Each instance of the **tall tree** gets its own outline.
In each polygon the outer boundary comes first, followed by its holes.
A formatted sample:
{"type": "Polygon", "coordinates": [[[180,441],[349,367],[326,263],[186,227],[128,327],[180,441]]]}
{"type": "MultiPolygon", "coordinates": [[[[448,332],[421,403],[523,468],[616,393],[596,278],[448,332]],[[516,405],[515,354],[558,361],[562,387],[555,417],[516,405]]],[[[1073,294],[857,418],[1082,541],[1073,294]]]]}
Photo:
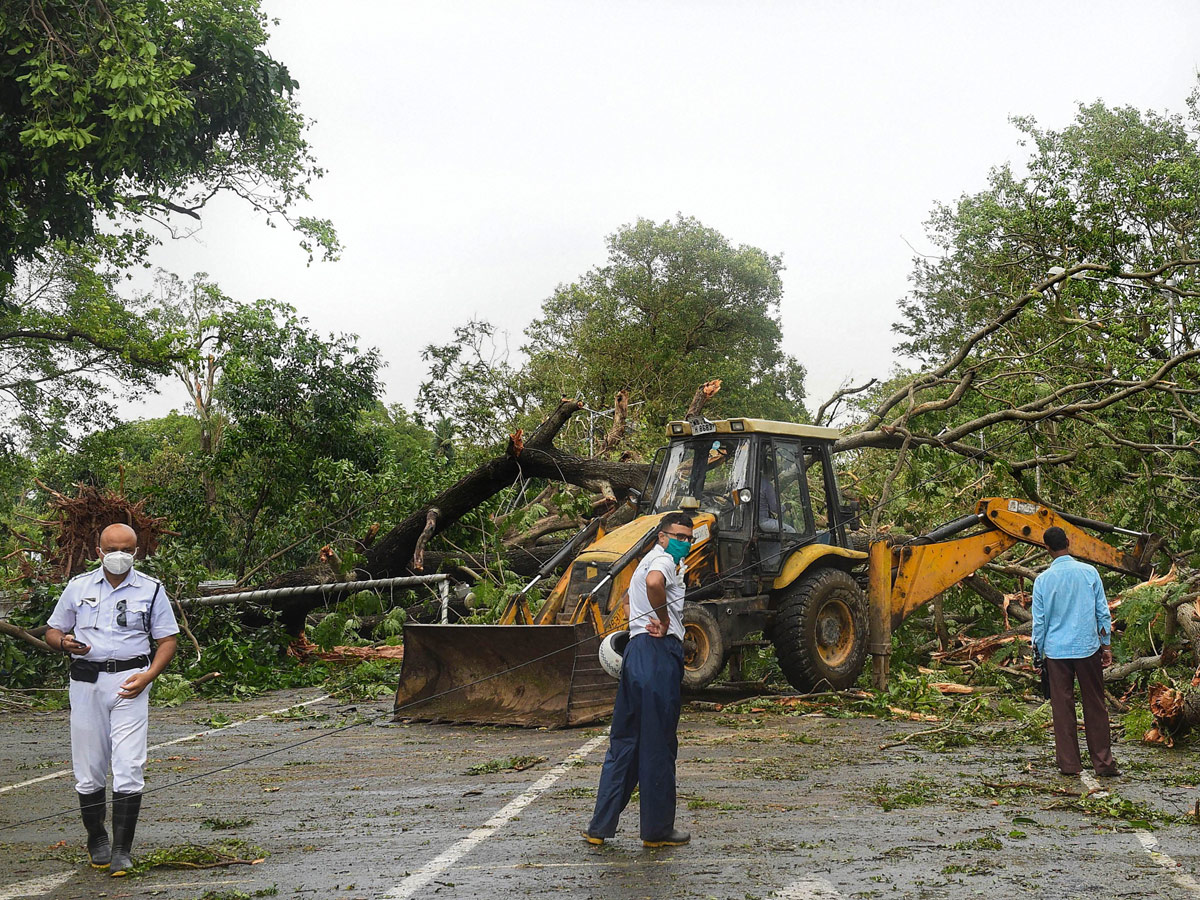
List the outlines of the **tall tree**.
{"type": "Polygon", "coordinates": [[[270,300],[240,307],[224,325],[228,347],[213,397],[229,423],[216,454],[216,465],[229,497],[237,534],[235,570],[240,577],[262,546],[263,534],[314,475],[322,460],[370,461],[375,450],[359,440],[358,424],[361,413],[375,406],[378,389],[377,374],[380,363],[376,350],[361,351],[353,335],[318,336],[290,306],[270,300]]]}
{"type": "Polygon", "coordinates": [[[1182,535],[1184,547],[1200,545],[1189,511],[1200,498],[1200,249],[1194,245],[1200,214],[1200,119],[1194,93],[1184,117],[1095,104],[1081,107],[1073,123],[1060,130],[1044,129],[1028,118],[1014,121],[1031,152],[1020,168],[1005,165],[992,170],[986,190],[934,208],[928,234],[938,253],[915,260],[912,293],[902,301],[901,348],[920,363],[919,371],[876,390],[864,403],[858,430],[841,441],[841,447],[931,448],[925,475],[954,470],[956,478],[1012,485],[1036,498],[1139,529],[1147,524],[1182,535]]]}
{"type": "Polygon", "coordinates": [[[97,233],[97,218],[117,219],[121,237],[104,241],[107,248],[125,256],[144,247],[145,236],[133,223],[138,216],[198,218],[204,205],[219,192],[233,192],[270,216],[288,220],[301,232],[310,256],[316,244],[335,255],[337,240],[327,221],[292,215],[296,202],[307,197],[307,185],[321,173],[303,136],[305,123],[292,96],[297,84],[286,67],[266,53],[267,21],[255,0],[0,0],[0,153],[0,298],[13,277],[18,263],[35,257],[50,241],[85,242],[97,233]]]}
{"type": "Polygon", "coordinates": [[[8,436],[31,449],[53,445],[72,431],[86,431],[106,426],[114,413],[114,401],[124,393],[152,391],[158,376],[166,372],[177,355],[172,332],[150,304],[124,298],[118,292],[118,275],[88,248],[59,245],[44,249],[41,260],[23,266],[11,295],[18,301],[14,309],[0,310],[0,425],[8,436]]]}
{"type": "Polygon", "coordinates": [[[526,329],[529,378],[533,388],[546,402],[579,392],[589,407],[607,408],[618,390],[627,389],[635,402],[645,402],[639,415],[655,425],[685,410],[697,384],[719,377],[725,386],[714,402],[714,410],[794,420],[804,420],[804,368],[783,350],[779,311],[782,290],[780,257],[746,245],[734,246],[717,231],[683,215],[661,224],[642,219],[608,237],[608,263],[584,274],[576,283],[559,287],[543,305],[542,315],[526,329]]]}
{"type": "Polygon", "coordinates": [[[474,321],[456,330],[451,343],[425,349],[431,377],[422,385],[417,407],[428,424],[447,417],[461,436],[498,445],[516,425],[531,430],[555,409],[562,396],[579,397],[590,410],[608,409],[618,391],[626,390],[634,403],[632,416],[654,428],[685,411],[697,385],[719,377],[726,385],[714,403],[714,411],[804,421],[804,368],[783,350],[779,314],[782,260],[757,248],[731,245],[723,235],[691,218],[681,217],[661,224],[642,219],[608,237],[609,262],[584,274],[575,284],[559,286],[543,304],[540,316],[526,329],[521,361],[512,362],[505,341],[488,322],[474,321]]]}

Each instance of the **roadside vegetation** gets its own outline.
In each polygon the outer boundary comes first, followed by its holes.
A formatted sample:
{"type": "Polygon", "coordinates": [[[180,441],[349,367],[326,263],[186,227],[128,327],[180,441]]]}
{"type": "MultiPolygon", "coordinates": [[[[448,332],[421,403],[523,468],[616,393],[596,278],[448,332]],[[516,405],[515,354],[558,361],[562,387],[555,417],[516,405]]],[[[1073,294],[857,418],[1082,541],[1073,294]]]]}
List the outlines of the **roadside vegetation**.
{"type": "MultiPolygon", "coordinates": [[[[826,398],[807,397],[804,364],[787,352],[781,322],[783,259],[682,214],[663,223],[638,218],[609,235],[607,259],[547,295],[520,337],[483,320],[447,324],[450,340],[421,351],[429,372],[411,409],[382,402],[381,358],[355,334],[320,334],[285,300],[230,297],[206,275],[161,273],[154,291],[129,295],[122,274],[145,260],[148,215],[198,217],[209,193],[254,194],[270,216],[295,228],[308,251],[337,256],[337,235],[328,221],[294,216],[317,167],[287,68],[263,51],[269,23],[253,1],[216,16],[204,5],[181,1],[163,16],[132,0],[109,0],[94,12],[61,1],[41,4],[58,41],[82,50],[54,69],[46,34],[6,16],[0,30],[13,48],[0,66],[0,79],[14,87],[21,126],[4,137],[5,188],[15,200],[0,225],[0,601],[0,695],[8,706],[61,704],[65,663],[37,646],[37,635],[66,579],[92,563],[73,511],[92,501],[139,509],[157,551],[141,564],[177,598],[197,598],[205,581],[235,588],[349,579],[372,568],[399,523],[540,424],[566,395],[584,406],[557,438],[579,456],[646,467],[668,419],[681,415],[697,386],[722,382],[704,412],[840,426],[839,480],[861,504],[872,535],[918,534],[966,512],[980,496],[1021,496],[1130,529],[1164,534],[1177,569],[1138,587],[1110,576],[1119,678],[1109,685],[1129,737],[1152,730],[1145,695],[1156,683],[1191,692],[1200,663],[1199,601],[1200,531],[1200,248],[1193,246],[1200,213],[1200,92],[1176,115],[1091,103],[1060,129],[1016,118],[1025,158],[990,170],[982,189],[935,206],[894,325],[907,364],[826,398]],[[167,380],[187,388],[189,405],[158,419],[123,421],[115,414],[122,401],[167,380]],[[138,90],[121,90],[110,70],[85,62],[89,53],[115,55],[138,90]],[[43,196],[23,193],[22,171],[55,172],[55,190],[43,196]],[[108,127],[115,96],[129,122],[151,120],[150,131],[108,127]],[[237,50],[226,72],[198,49],[215,45],[237,50]],[[72,103],[51,103],[54,81],[71,87],[72,103]],[[625,424],[611,441],[607,430],[619,408],[625,424]],[[197,110],[212,119],[197,133],[197,110]]],[[[836,697],[836,715],[912,716],[931,727],[905,741],[937,748],[1028,739],[1045,721],[1034,703],[1026,637],[1031,579],[1047,560],[1032,548],[980,572],[1002,603],[953,588],[896,634],[889,690],[836,697]]],[[[331,596],[297,614],[258,605],[184,608],[179,660],[156,687],[155,702],[173,706],[194,697],[242,698],[267,690],[320,684],[349,698],[379,700],[394,687],[398,663],[336,650],[402,646],[405,624],[438,615],[435,592],[422,588],[331,596]]],[[[538,476],[494,492],[420,543],[434,568],[454,577],[453,615],[474,622],[494,622],[507,597],[528,578],[520,561],[551,548],[608,500],[564,479],[538,476]]],[[[786,689],[770,649],[751,652],[744,674],[767,694],[786,689]]],[[[785,714],[786,702],[765,697],[761,716],[785,714]]]]}

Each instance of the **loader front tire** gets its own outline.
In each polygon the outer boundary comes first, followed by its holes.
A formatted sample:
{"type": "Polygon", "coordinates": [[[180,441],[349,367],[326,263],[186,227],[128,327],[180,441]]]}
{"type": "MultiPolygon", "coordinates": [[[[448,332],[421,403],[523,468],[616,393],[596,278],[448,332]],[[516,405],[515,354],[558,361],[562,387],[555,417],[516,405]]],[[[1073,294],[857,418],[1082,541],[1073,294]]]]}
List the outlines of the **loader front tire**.
{"type": "Polygon", "coordinates": [[[852,687],[860,674],[866,657],[868,630],[868,604],[865,594],[850,574],[834,568],[820,568],[805,575],[786,590],[779,604],[771,636],[782,671],[789,683],[799,691],[840,690],[852,687]]]}
{"type": "Polygon", "coordinates": [[[683,644],[684,664],[683,687],[690,690],[698,690],[708,685],[719,675],[724,666],[726,651],[724,638],[716,618],[706,607],[693,603],[685,603],[682,619],[684,634],[683,644]]]}

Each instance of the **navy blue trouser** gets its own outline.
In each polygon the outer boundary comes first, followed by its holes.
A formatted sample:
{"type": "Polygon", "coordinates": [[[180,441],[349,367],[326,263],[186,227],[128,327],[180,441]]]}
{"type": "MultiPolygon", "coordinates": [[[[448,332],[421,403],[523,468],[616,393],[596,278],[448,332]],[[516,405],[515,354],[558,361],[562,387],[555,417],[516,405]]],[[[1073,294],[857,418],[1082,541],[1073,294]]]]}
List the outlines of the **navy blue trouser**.
{"type": "Polygon", "coordinates": [[[681,685],[683,673],[682,643],[675,637],[657,638],[640,633],[630,640],[624,654],[610,733],[610,743],[602,769],[595,811],[587,832],[594,836],[611,837],[615,834],[619,818],[634,790],[640,783],[640,826],[642,840],[655,840],[672,831],[675,821],[676,789],[677,728],[681,706],[681,685]]]}

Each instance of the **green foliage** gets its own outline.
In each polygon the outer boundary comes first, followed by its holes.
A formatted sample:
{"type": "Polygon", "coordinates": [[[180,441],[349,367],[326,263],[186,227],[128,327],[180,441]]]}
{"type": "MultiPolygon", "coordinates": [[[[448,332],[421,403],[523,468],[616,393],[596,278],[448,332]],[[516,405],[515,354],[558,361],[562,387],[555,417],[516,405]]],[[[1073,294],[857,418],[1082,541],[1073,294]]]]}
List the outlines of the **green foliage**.
{"type": "Polygon", "coordinates": [[[923,674],[911,675],[903,671],[893,671],[885,691],[874,692],[870,698],[862,702],[863,709],[882,717],[888,717],[892,715],[890,708],[894,707],[915,712],[944,712],[946,706],[941,694],[931,687],[929,678],[923,674]]]}
{"type": "Polygon", "coordinates": [[[396,607],[389,611],[376,627],[376,633],[382,635],[388,643],[399,642],[395,640],[403,635],[403,628],[407,618],[404,608],[396,607]]]}
{"type": "Polygon", "coordinates": [[[154,868],[189,868],[228,865],[232,862],[251,863],[265,858],[269,854],[260,847],[238,839],[227,839],[210,845],[187,844],[143,851],[137,856],[133,872],[140,874],[154,868]]]}
{"type": "Polygon", "coordinates": [[[396,660],[379,659],[364,661],[346,670],[335,673],[327,682],[327,689],[332,693],[349,699],[372,700],[388,696],[395,693],[402,663],[396,660]]]}
{"type": "Polygon", "coordinates": [[[247,827],[253,824],[253,820],[245,817],[233,819],[223,819],[215,817],[210,817],[201,821],[201,826],[212,830],[235,830],[239,828],[247,827]]]}
{"type": "MultiPolygon", "coordinates": [[[[427,422],[449,417],[458,433],[477,443],[497,443],[514,427],[531,427],[563,396],[579,396],[590,409],[607,409],[619,389],[629,389],[644,436],[641,450],[658,446],[664,421],[683,415],[697,386],[711,379],[723,378],[723,389],[711,403],[711,412],[805,421],[803,367],[781,349],[780,307],[782,259],[750,246],[732,246],[725,237],[694,219],[682,217],[661,224],[642,219],[608,237],[608,263],[584,274],[576,283],[558,287],[525,332],[524,364],[510,363],[507,341],[487,322],[473,321],[458,329],[450,343],[425,349],[431,375],[421,388],[417,408],[427,422]]],[[[581,432],[574,439],[586,447],[596,436],[581,432]]]]}
{"type": "Polygon", "coordinates": [[[997,851],[1003,849],[1003,844],[995,834],[991,832],[979,838],[967,841],[960,841],[955,843],[950,846],[950,850],[965,851],[997,851]]]}
{"type": "MultiPolygon", "coordinates": [[[[309,183],[321,174],[303,137],[305,122],[292,97],[297,84],[286,67],[266,53],[267,21],[256,0],[122,0],[78,4],[65,0],[40,0],[34,15],[25,0],[3,0],[0,7],[0,122],[0,191],[7,200],[0,208],[0,297],[20,261],[32,259],[52,240],[82,243],[96,235],[98,217],[118,220],[116,236],[104,239],[118,259],[128,261],[144,247],[145,235],[129,223],[130,217],[184,213],[192,217],[214,193],[224,191],[247,198],[271,217],[289,220],[289,210],[306,197],[309,183]]],[[[327,222],[301,216],[292,223],[308,243],[322,244],[328,257],[338,253],[336,238],[327,222]]]]}
{"type": "Polygon", "coordinates": [[[191,684],[184,676],[170,672],[164,672],[154,681],[151,691],[151,701],[155,706],[168,707],[175,707],[195,696],[195,691],[191,684]]]}
{"type": "Polygon", "coordinates": [[[688,810],[707,809],[713,809],[721,811],[737,811],[746,809],[744,805],[733,803],[727,801],[709,800],[702,798],[689,798],[687,805],[688,810]]]}
{"type": "MultiPolygon", "coordinates": [[[[160,279],[161,315],[181,356],[171,365],[177,377],[193,391],[192,416],[173,413],[162,419],[99,427],[69,452],[58,445],[39,454],[35,473],[49,487],[68,492],[78,480],[121,490],[133,498],[145,498],[180,536],[163,550],[175,558],[155,561],[166,566],[169,586],[190,589],[199,580],[223,573],[244,574],[252,562],[284,549],[275,559],[277,571],[306,564],[330,536],[323,531],[333,524],[347,538],[366,530],[373,516],[396,507],[406,484],[423,479],[431,467],[425,435],[400,409],[386,410],[378,402],[377,353],[358,349],[352,336],[321,337],[286,303],[237,304],[200,276],[187,284],[163,275],[160,279]]],[[[348,538],[342,547],[344,564],[353,565],[356,544],[348,538]]]]}
{"type": "Polygon", "coordinates": [[[518,577],[508,572],[509,578],[501,583],[486,579],[476,583],[470,592],[474,595],[474,606],[471,614],[465,621],[474,624],[494,624],[499,618],[509,597],[523,587],[518,577]]]}
{"type": "Polygon", "coordinates": [[[117,400],[152,389],[157,376],[166,373],[174,355],[173,336],[156,308],[146,301],[125,299],[118,292],[118,272],[104,265],[94,248],[74,248],[57,244],[44,248],[39,258],[23,266],[7,293],[11,304],[0,309],[0,428],[7,435],[0,448],[10,453],[18,447],[35,454],[113,419],[117,400]]]}
{"type": "Polygon", "coordinates": [[[332,612],[327,615],[313,628],[309,632],[310,639],[324,650],[329,650],[338,645],[345,645],[351,643],[357,635],[352,636],[353,632],[357,627],[357,621],[340,612],[332,612]]]}
{"type": "Polygon", "coordinates": [[[471,766],[463,773],[472,776],[487,774],[493,774],[503,771],[523,771],[545,761],[548,757],[540,756],[523,755],[494,760],[471,766]]]}
{"type": "Polygon", "coordinates": [[[417,406],[423,421],[434,427],[438,437],[439,452],[452,452],[452,438],[456,435],[473,444],[491,445],[503,440],[511,423],[526,422],[531,404],[524,373],[510,365],[506,336],[497,336],[494,326],[488,322],[474,319],[455,329],[453,341],[441,346],[429,345],[422,352],[422,357],[429,365],[429,378],[421,385],[417,406]]]}
{"type": "Polygon", "coordinates": [[[196,900],[251,900],[262,897],[276,896],[279,892],[277,886],[257,890],[251,893],[238,890],[208,890],[196,900]]]}
{"type": "Polygon", "coordinates": [[[350,336],[321,337],[308,329],[290,306],[264,301],[236,309],[225,335],[227,349],[213,397],[230,422],[212,460],[225,489],[233,493],[229,510],[235,517],[236,557],[231,561],[240,577],[254,558],[264,557],[263,542],[280,545],[271,527],[299,496],[307,499],[325,482],[335,489],[331,501],[339,502],[336,483],[360,470],[374,468],[374,451],[359,440],[358,417],[376,403],[379,360],[376,351],[360,351],[350,336]]]}
{"type": "Polygon", "coordinates": [[[1135,708],[1124,715],[1121,721],[1125,740],[1131,742],[1140,742],[1145,734],[1150,730],[1154,723],[1154,716],[1147,708],[1135,708]]]}
{"type": "Polygon", "coordinates": [[[269,690],[318,684],[327,676],[328,670],[323,664],[313,663],[302,665],[285,652],[290,637],[278,625],[250,628],[243,624],[237,611],[225,606],[196,610],[193,629],[201,638],[202,655],[197,663],[193,657],[183,660],[187,645],[183,645],[174,665],[175,671],[191,680],[212,671],[219,671],[223,676],[201,686],[200,691],[205,696],[247,697],[269,690]]]}
{"type": "Polygon", "coordinates": [[[921,806],[935,801],[943,793],[943,786],[934,778],[927,776],[917,776],[894,786],[889,780],[881,780],[872,786],[869,793],[872,800],[885,811],[921,806]]]}
{"type": "MultiPolygon", "coordinates": [[[[900,374],[861,402],[865,425],[903,415],[909,383],[919,386],[908,428],[921,435],[938,435],[936,446],[914,446],[895,485],[897,498],[885,518],[922,528],[962,513],[961,496],[1020,494],[1131,529],[1172,533],[1174,550],[1200,547],[1193,515],[1198,474],[1195,403],[1200,305],[1196,268],[1182,261],[1197,258],[1193,222],[1200,207],[1200,146],[1197,135],[1199,93],[1192,95],[1186,117],[1094,104],[1081,106],[1073,122],[1058,130],[1044,129],[1030,119],[1014,119],[1028,157],[990,170],[986,189],[935,207],[926,228],[935,252],[918,257],[896,329],[919,371],[900,374]],[[984,335],[942,379],[921,375],[957,355],[977,333],[984,335]],[[1031,293],[1052,271],[1086,269],[1039,294],[1031,293]],[[900,390],[900,401],[880,420],[864,415],[900,390]],[[983,461],[961,465],[975,451],[983,461]],[[1161,278],[1136,275],[1161,270],[1161,278]]],[[[876,491],[895,458],[869,454],[854,462],[867,498],[876,491]]]]}
{"type": "Polygon", "coordinates": [[[1155,829],[1156,823],[1167,824],[1194,823],[1195,819],[1191,812],[1171,813],[1159,809],[1148,803],[1134,801],[1113,793],[1102,796],[1095,794],[1085,794],[1077,800],[1071,801],[1067,804],[1088,814],[1102,818],[1122,820],[1128,828],[1149,831],[1155,829]]]}
{"type": "Polygon", "coordinates": [[[1168,614],[1163,605],[1163,601],[1176,591],[1178,585],[1149,585],[1122,593],[1122,603],[1113,611],[1114,634],[1119,636],[1114,642],[1114,649],[1123,658],[1154,655],[1160,652],[1166,640],[1165,630],[1168,614]]]}
{"type": "MultiPolygon", "coordinates": [[[[769,684],[782,685],[786,684],[786,680],[779,665],[774,646],[754,646],[745,648],[743,659],[743,673],[747,681],[756,681],[769,684]]],[[[755,632],[747,636],[746,640],[760,640],[764,637],[761,632],[755,632]]]]}
{"type": "Polygon", "coordinates": [[[782,294],[781,259],[749,246],[732,246],[724,236],[692,218],[659,223],[641,219],[608,238],[609,262],[585,274],[577,283],[558,288],[526,331],[530,376],[540,396],[547,399],[580,392],[590,407],[607,408],[618,389],[628,388],[636,400],[644,400],[643,421],[653,426],[682,414],[698,385],[712,378],[723,378],[722,392],[713,400],[712,413],[728,410],[744,415],[803,421],[803,367],[780,349],[779,305],[782,294]]]}

